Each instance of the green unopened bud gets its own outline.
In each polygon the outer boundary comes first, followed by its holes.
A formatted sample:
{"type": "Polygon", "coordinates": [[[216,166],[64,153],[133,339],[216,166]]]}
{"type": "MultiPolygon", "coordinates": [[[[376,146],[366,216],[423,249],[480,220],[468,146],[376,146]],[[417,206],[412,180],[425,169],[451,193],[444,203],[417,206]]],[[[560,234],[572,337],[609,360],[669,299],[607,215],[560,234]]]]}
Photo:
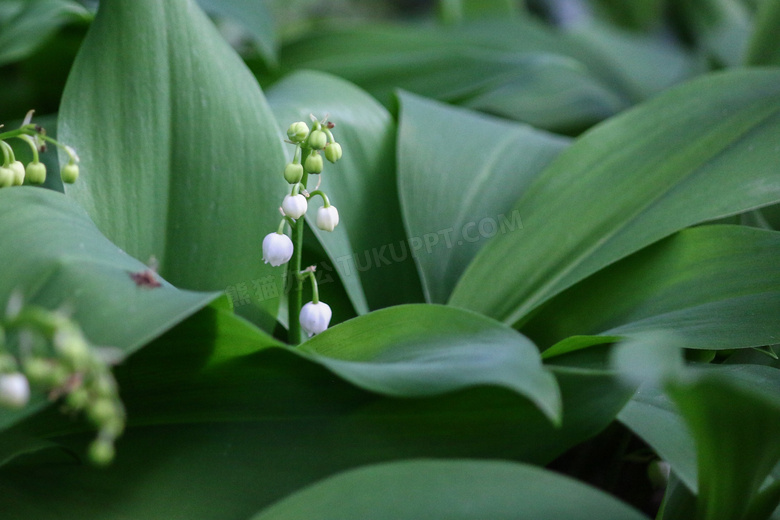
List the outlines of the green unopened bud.
{"type": "Polygon", "coordinates": [[[111,419],[103,424],[100,429],[101,434],[114,438],[119,437],[122,433],[125,427],[124,417],[117,415],[111,419]]]}
{"type": "Polygon", "coordinates": [[[54,341],[55,345],[63,356],[66,359],[78,370],[83,370],[88,368],[92,357],[88,344],[82,335],[76,331],[66,329],[57,332],[54,337],[54,341]]]}
{"type": "Polygon", "coordinates": [[[90,444],[88,454],[90,459],[94,464],[102,466],[109,464],[114,459],[115,453],[114,443],[108,439],[98,438],[90,444]]]}
{"type": "Polygon", "coordinates": [[[71,184],[75,183],[78,178],[79,174],[79,168],[77,164],[73,163],[69,163],[61,169],[61,178],[64,183],[71,184]]]}
{"type": "Polygon", "coordinates": [[[290,163],[285,167],[284,176],[286,181],[291,184],[295,184],[301,181],[304,171],[302,164],[290,163]]]}
{"type": "Polygon", "coordinates": [[[311,148],[316,150],[320,150],[326,147],[327,143],[327,135],[323,131],[319,130],[315,130],[311,132],[309,138],[308,143],[311,148]]]}
{"type": "Polygon", "coordinates": [[[304,165],[305,170],[310,173],[314,174],[318,174],[322,172],[324,165],[322,157],[317,153],[311,153],[306,159],[304,165]]]}
{"type": "Polygon", "coordinates": [[[287,131],[287,135],[290,140],[297,143],[301,142],[308,136],[309,132],[309,126],[304,122],[300,121],[291,124],[287,131]]]}
{"type": "Polygon", "coordinates": [[[103,398],[98,398],[89,407],[87,411],[87,415],[94,424],[100,426],[114,419],[119,414],[111,399],[103,398]]]}
{"type": "Polygon", "coordinates": [[[89,393],[86,389],[82,387],[83,388],[77,388],[73,390],[68,394],[66,398],[66,402],[68,406],[75,410],[81,410],[85,408],[88,404],[90,399],[89,393]]]}
{"type": "Polygon", "coordinates": [[[22,185],[24,181],[25,177],[25,169],[23,164],[19,161],[15,161],[10,164],[10,168],[14,173],[14,185],[22,185]]]}
{"type": "Polygon", "coordinates": [[[327,145],[325,149],[325,156],[329,162],[334,163],[338,161],[342,156],[342,149],[339,143],[333,142],[327,145]]]}
{"type": "Polygon", "coordinates": [[[32,162],[27,165],[26,170],[26,177],[28,181],[32,184],[43,184],[46,179],[46,168],[45,164],[38,162],[32,162]]]}
{"type": "Polygon", "coordinates": [[[14,185],[15,174],[12,169],[0,166],[0,188],[8,187],[14,185]]]}
{"type": "Polygon", "coordinates": [[[35,384],[46,385],[50,384],[54,375],[55,367],[50,361],[39,358],[31,358],[24,361],[24,371],[30,380],[35,384]]]}
{"type": "Polygon", "coordinates": [[[117,390],[116,384],[112,377],[104,374],[99,376],[94,383],[93,389],[98,396],[107,398],[112,396],[116,394],[117,390]]]}

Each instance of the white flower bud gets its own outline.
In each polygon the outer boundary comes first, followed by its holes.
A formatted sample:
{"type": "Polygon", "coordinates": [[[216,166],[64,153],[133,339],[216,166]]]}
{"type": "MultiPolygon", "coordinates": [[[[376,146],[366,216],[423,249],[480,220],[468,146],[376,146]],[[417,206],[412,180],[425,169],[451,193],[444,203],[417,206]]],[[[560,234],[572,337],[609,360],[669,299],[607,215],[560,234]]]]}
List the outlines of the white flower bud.
{"type": "Polygon", "coordinates": [[[282,207],[284,214],[293,219],[297,220],[306,213],[308,206],[306,198],[301,194],[294,195],[289,195],[285,196],[282,205],[282,207]]]}
{"type": "Polygon", "coordinates": [[[0,188],[12,186],[14,184],[15,176],[14,171],[10,168],[6,168],[0,165],[0,188]]]}
{"type": "Polygon", "coordinates": [[[326,207],[320,207],[317,212],[316,223],[318,228],[325,231],[333,231],[339,222],[339,215],[336,207],[331,205],[326,207]]]}
{"type": "Polygon", "coordinates": [[[15,161],[10,164],[10,168],[14,173],[14,185],[21,185],[24,183],[25,175],[25,168],[23,164],[19,161],[15,161]]]}
{"type": "Polygon", "coordinates": [[[332,312],[330,307],[326,303],[322,302],[315,303],[311,302],[305,304],[301,310],[299,318],[301,326],[307,333],[309,337],[322,332],[327,329],[332,316],[332,312]]]}
{"type": "Polygon", "coordinates": [[[263,250],[263,259],[265,263],[269,263],[273,266],[279,266],[289,261],[292,256],[294,247],[290,238],[286,235],[274,232],[269,234],[264,238],[262,246],[263,250]]]}
{"type": "Polygon", "coordinates": [[[21,373],[16,372],[14,373],[0,375],[0,405],[15,408],[20,408],[25,406],[29,400],[30,394],[29,384],[27,378],[21,373]]]}

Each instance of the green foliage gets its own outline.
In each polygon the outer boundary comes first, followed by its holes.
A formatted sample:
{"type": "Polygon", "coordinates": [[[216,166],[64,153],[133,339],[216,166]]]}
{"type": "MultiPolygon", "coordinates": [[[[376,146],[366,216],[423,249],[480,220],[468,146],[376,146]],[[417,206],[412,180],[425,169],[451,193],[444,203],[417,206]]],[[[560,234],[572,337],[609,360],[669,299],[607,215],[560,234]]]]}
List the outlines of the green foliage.
{"type": "MultiPolygon", "coordinates": [[[[79,415],[61,413],[69,387],[33,385],[29,403],[20,410],[0,408],[0,509],[6,519],[195,518],[199,519],[374,518],[570,518],[750,520],[776,519],[780,500],[780,361],[779,181],[780,91],[776,36],[780,23],[776,1],[707,0],[582,1],[574,15],[555,1],[440,1],[418,20],[349,22],[334,15],[345,2],[298,1],[292,23],[280,16],[282,2],[102,0],[94,15],[81,2],[38,0],[0,5],[0,64],[9,81],[0,85],[6,111],[29,99],[51,108],[64,89],[58,114],[39,121],[80,156],[78,180],[65,188],[50,174],[45,185],[0,188],[0,323],[8,325],[21,301],[71,319],[91,345],[117,348],[125,360],[113,369],[127,422],[112,465],[100,469],[82,462],[110,454],[93,445],[95,427],[79,415]],[[342,153],[326,148],[327,174],[312,176],[339,211],[340,223],[329,233],[312,224],[302,236],[303,266],[315,265],[320,297],[332,307],[332,327],[297,346],[286,345],[290,322],[282,270],[263,264],[262,236],[280,229],[278,207],[288,187],[282,174],[292,158],[283,141],[291,121],[309,121],[310,113],[334,123],[342,153]],[[56,46],[70,64],[66,87],[52,75],[48,93],[36,88],[45,54],[56,46]]],[[[32,340],[11,326],[0,328],[0,377],[15,373],[32,340]]],[[[50,173],[71,161],[50,151],[40,155],[50,173]]],[[[4,122],[4,140],[18,127],[21,111],[4,122]]],[[[25,164],[31,152],[10,143],[25,164]]]]}

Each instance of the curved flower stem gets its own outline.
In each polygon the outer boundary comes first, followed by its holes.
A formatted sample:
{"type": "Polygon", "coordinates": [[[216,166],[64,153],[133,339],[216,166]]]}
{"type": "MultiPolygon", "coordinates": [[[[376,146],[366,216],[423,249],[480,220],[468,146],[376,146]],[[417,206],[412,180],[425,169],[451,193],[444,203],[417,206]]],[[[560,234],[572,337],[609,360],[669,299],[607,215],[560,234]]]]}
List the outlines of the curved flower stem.
{"type": "MultiPolygon", "coordinates": [[[[292,237],[294,248],[293,256],[291,260],[288,264],[287,279],[288,287],[288,320],[289,324],[288,339],[288,343],[293,344],[299,344],[302,340],[302,333],[298,317],[302,306],[302,297],[303,281],[299,275],[301,270],[302,260],[303,237],[305,226],[305,217],[297,219],[296,224],[293,228],[292,237]]],[[[308,177],[308,173],[304,171],[300,184],[305,190],[308,177]]],[[[301,161],[304,161],[310,152],[308,149],[304,149],[302,153],[301,161]]]]}
{"type": "Polygon", "coordinates": [[[315,190],[309,194],[310,197],[319,196],[323,199],[323,203],[326,208],[330,206],[330,203],[328,198],[326,194],[320,190],[315,190]]]}
{"type": "Polygon", "coordinates": [[[318,287],[316,279],[314,267],[312,266],[307,273],[309,278],[311,282],[312,290],[312,302],[315,304],[319,303],[319,298],[318,287]]]}

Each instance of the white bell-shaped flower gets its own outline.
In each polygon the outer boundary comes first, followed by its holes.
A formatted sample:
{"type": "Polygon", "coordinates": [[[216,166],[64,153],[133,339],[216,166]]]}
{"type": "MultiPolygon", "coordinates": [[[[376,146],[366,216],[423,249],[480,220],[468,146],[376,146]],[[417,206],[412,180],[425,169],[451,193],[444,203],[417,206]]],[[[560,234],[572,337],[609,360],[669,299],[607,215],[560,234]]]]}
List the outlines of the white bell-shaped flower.
{"type": "Polygon", "coordinates": [[[14,373],[4,374],[0,375],[0,406],[20,408],[26,405],[29,400],[30,394],[29,384],[27,378],[21,373],[16,372],[14,373]]]}
{"type": "Polygon", "coordinates": [[[282,208],[285,215],[293,219],[297,220],[306,213],[308,207],[308,203],[305,197],[301,194],[297,194],[295,195],[286,195],[283,200],[282,204],[282,208]]]}
{"type": "Polygon", "coordinates": [[[325,231],[333,231],[339,222],[339,215],[336,207],[331,205],[328,206],[320,207],[317,212],[316,223],[318,228],[325,231]]]}
{"type": "Polygon", "coordinates": [[[301,310],[299,320],[302,328],[307,333],[309,337],[322,332],[327,329],[332,316],[331,308],[325,303],[320,301],[316,303],[312,302],[306,303],[301,310]]]}
{"type": "Polygon", "coordinates": [[[262,246],[263,250],[263,259],[265,263],[269,263],[273,266],[279,266],[289,261],[292,256],[294,248],[292,241],[287,235],[275,232],[269,234],[264,238],[262,246]]]}

